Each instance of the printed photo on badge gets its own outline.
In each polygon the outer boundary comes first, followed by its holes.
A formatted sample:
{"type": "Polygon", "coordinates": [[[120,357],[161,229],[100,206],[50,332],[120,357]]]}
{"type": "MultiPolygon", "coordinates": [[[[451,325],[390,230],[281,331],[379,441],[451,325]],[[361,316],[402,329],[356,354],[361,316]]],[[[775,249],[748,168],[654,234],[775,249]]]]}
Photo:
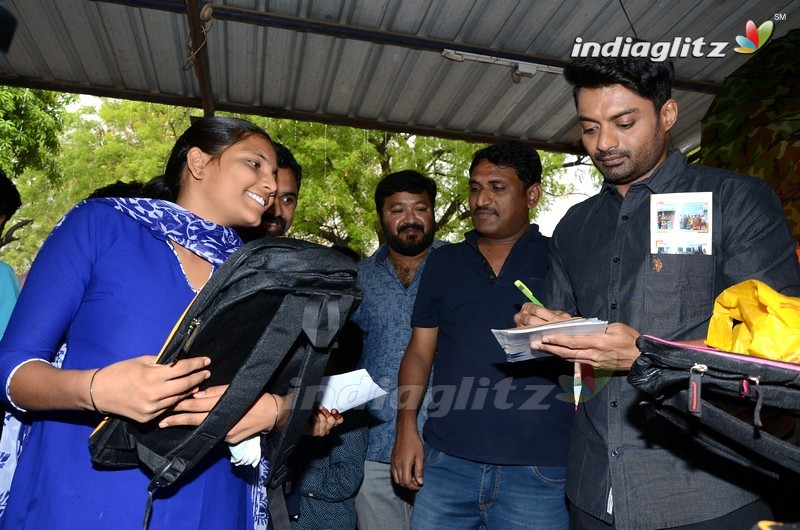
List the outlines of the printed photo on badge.
{"type": "Polygon", "coordinates": [[[690,193],[657,194],[651,195],[650,227],[651,239],[651,254],[685,254],[708,255],[712,254],[712,192],[692,192],[690,193]]]}

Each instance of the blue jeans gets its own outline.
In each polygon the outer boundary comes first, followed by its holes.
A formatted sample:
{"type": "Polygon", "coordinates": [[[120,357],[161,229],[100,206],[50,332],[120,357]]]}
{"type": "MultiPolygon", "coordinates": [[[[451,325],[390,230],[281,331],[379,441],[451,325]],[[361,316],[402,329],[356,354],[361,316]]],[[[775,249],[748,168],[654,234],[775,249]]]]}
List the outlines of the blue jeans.
{"type": "Polygon", "coordinates": [[[448,455],[431,447],[425,442],[425,457],[423,473],[424,485],[416,495],[412,519],[412,530],[464,530],[468,529],[507,530],[521,529],[567,530],[570,524],[565,493],[566,467],[549,467],[482,464],[448,455]]]}

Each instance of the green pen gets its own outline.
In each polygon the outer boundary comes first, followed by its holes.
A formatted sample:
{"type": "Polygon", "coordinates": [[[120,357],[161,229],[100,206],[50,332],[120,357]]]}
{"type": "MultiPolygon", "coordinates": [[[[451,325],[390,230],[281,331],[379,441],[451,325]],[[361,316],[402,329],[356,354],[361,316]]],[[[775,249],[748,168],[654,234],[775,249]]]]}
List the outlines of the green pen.
{"type": "Polygon", "coordinates": [[[537,299],[526,285],[520,280],[515,280],[514,284],[529,300],[535,304],[543,307],[543,304],[537,299]]]}

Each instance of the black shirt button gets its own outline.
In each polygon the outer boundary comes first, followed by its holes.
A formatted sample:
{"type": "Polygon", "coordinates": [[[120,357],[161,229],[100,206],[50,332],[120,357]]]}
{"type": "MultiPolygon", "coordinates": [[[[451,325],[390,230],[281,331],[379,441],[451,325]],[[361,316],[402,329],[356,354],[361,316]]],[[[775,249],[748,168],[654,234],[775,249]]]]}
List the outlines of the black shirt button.
{"type": "Polygon", "coordinates": [[[614,449],[611,453],[611,457],[616,459],[617,458],[618,458],[620,453],[619,452],[617,449],[614,449]]]}
{"type": "Polygon", "coordinates": [[[610,406],[613,408],[615,408],[619,405],[618,404],[617,400],[613,400],[610,402],[610,406]]]}
{"type": "Polygon", "coordinates": [[[628,220],[628,216],[627,215],[623,215],[621,218],[622,221],[626,221],[628,220]]]}
{"type": "Polygon", "coordinates": [[[619,257],[614,257],[613,260],[614,263],[619,263],[620,259],[619,257]]]}
{"type": "Polygon", "coordinates": [[[612,303],[610,307],[612,310],[616,310],[617,309],[617,305],[616,303],[612,303]]]}

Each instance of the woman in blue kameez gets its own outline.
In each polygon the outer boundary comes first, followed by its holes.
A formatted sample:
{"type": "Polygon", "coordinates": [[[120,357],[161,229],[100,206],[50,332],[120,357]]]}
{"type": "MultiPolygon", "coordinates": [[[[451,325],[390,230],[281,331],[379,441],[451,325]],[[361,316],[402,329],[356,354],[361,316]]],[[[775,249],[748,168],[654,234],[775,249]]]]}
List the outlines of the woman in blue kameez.
{"type": "MultiPolygon", "coordinates": [[[[149,479],[142,469],[106,469],[93,467],[88,448],[88,437],[104,415],[111,414],[140,422],[160,418],[161,428],[196,424],[215,402],[219,392],[197,393],[197,387],[213,369],[205,358],[184,359],[172,365],[154,365],[155,357],[176,321],[212,273],[242,243],[232,227],[256,227],[275,194],[276,155],[268,133],[248,122],[230,118],[204,118],[195,122],[178,140],[169,157],[165,173],[148,185],[152,195],[169,199],[91,199],[78,204],[59,223],[43,245],[31,269],[0,346],[0,379],[4,384],[3,400],[25,418],[28,427],[0,526],[13,529],[106,528],[121,529],[142,527],[149,479]],[[65,355],[55,363],[58,349],[65,355]]],[[[267,523],[254,520],[253,486],[259,469],[231,464],[231,454],[222,450],[210,453],[190,474],[168,489],[156,490],[149,529],[185,528],[248,529],[267,523]]],[[[276,427],[286,413],[282,396],[265,393],[229,434],[225,441],[234,444],[276,427]]]]}

